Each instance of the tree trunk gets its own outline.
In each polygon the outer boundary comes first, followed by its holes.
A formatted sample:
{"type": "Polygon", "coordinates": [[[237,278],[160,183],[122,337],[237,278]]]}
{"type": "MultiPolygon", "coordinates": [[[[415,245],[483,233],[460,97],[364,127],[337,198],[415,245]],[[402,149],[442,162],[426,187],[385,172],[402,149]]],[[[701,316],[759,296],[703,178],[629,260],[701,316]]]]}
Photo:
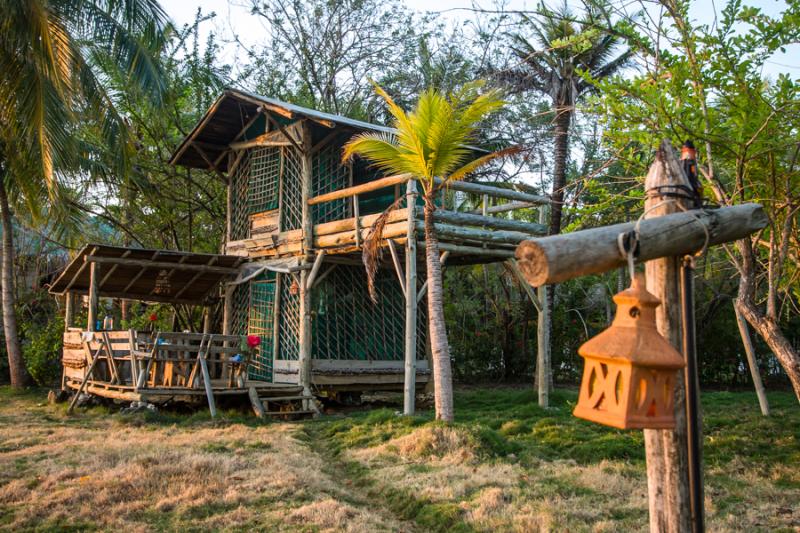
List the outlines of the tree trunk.
{"type": "Polygon", "coordinates": [[[764,387],[760,376],[755,351],[746,320],[734,303],[734,309],[737,322],[751,375],[759,403],[762,415],[769,416],[769,406],[764,387]]]}
{"type": "Polygon", "coordinates": [[[454,417],[453,404],[452,375],[449,346],[447,338],[443,307],[443,293],[441,265],[439,255],[438,239],[435,232],[433,215],[435,210],[434,199],[425,194],[424,221],[426,249],[426,260],[428,287],[427,301],[428,305],[429,336],[431,340],[431,347],[433,363],[433,371],[435,410],[437,419],[452,422],[454,417]]]}
{"type": "Polygon", "coordinates": [[[743,239],[736,242],[737,246],[742,257],[739,290],[739,295],[735,302],[736,308],[767,344],[778,360],[789,378],[796,396],[800,402],[800,355],[792,346],[781,330],[776,320],[763,314],[755,304],[755,260],[750,239],[743,239]]]}
{"type": "Polygon", "coordinates": [[[0,222],[2,226],[2,257],[1,274],[3,323],[9,366],[11,385],[15,388],[21,388],[27,384],[27,374],[22,356],[18,335],[17,324],[15,312],[14,264],[13,226],[8,197],[3,176],[0,176],[0,222]]]}
{"type": "Polygon", "coordinates": [[[571,121],[572,112],[570,107],[557,105],[554,126],[554,149],[553,153],[554,159],[553,178],[551,198],[551,208],[549,234],[554,235],[561,232],[562,212],[566,182],[566,172],[568,153],[568,132],[571,121]]]}
{"type": "MultiPolygon", "coordinates": [[[[569,144],[568,134],[572,116],[572,109],[570,105],[556,104],[555,110],[556,114],[554,124],[554,147],[553,154],[554,160],[550,210],[549,235],[559,234],[561,230],[563,207],[566,183],[566,175],[569,144]]],[[[552,387],[551,354],[551,345],[554,307],[556,287],[554,285],[546,289],[546,300],[542,303],[547,307],[543,326],[546,331],[540,333],[540,338],[546,343],[546,347],[540,344],[540,349],[543,353],[539,362],[544,364],[538,374],[540,379],[539,392],[539,405],[545,407],[549,406],[549,392],[552,387]],[[547,391],[543,398],[542,387],[546,387],[547,391]],[[542,382],[542,377],[547,380],[542,382]]]]}

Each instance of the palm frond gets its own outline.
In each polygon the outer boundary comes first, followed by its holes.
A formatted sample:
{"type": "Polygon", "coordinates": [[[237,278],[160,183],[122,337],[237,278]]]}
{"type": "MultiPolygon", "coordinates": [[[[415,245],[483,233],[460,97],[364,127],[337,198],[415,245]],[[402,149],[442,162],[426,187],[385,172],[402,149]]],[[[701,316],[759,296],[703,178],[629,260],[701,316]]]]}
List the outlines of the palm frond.
{"type": "Polygon", "coordinates": [[[452,181],[458,181],[462,180],[470,174],[474,172],[479,168],[497,159],[504,157],[518,154],[523,150],[523,146],[514,146],[493,152],[475,159],[465,164],[451,173],[445,182],[452,181]]]}

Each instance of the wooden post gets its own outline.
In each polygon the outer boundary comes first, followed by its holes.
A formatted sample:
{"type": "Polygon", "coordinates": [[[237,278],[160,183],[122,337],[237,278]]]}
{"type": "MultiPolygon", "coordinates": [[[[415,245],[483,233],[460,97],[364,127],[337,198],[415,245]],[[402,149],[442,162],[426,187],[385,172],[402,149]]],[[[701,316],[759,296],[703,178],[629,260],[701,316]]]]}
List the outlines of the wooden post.
{"type": "Polygon", "coordinates": [[[207,305],[204,309],[203,322],[203,334],[207,334],[211,333],[212,321],[212,307],[207,305]]]}
{"type": "Polygon", "coordinates": [[[66,332],[72,325],[74,318],[74,303],[75,303],[73,294],[70,292],[65,293],[65,304],[64,327],[66,332]]]}
{"type": "MultiPolygon", "coordinates": [[[[538,288],[538,293],[539,301],[537,323],[537,375],[538,403],[540,407],[549,407],[549,397],[551,377],[550,336],[550,312],[548,302],[548,294],[549,288],[546,284],[538,288]]],[[[539,207],[538,220],[540,224],[545,224],[547,220],[547,212],[545,206],[539,207]]]]}
{"type": "Polygon", "coordinates": [[[758,368],[755,351],[746,321],[734,304],[734,309],[740,334],[744,347],[749,368],[758,399],[762,415],[769,416],[770,413],[769,406],[765,391],[758,368]]]}
{"type": "Polygon", "coordinates": [[[252,385],[248,389],[248,395],[255,414],[259,418],[263,420],[266,416],[265,410],[257,391],[252,385]]]}
{"type": "Polygon", "coordinates": [[[205,354],[199,354],[199,361],[203,378],[204,386],[207,397],[211,418],[216,417],[216,409],[211,380],[205,356],[205,354]]]}
{"type": "Polygon", "coordinates": [[[99,299],[98,294],[98,284],[100,272],[100,264],[95,262],[91,262],[89,267],[90,269],[90,283],[89,287],[87,331],[96,331],[96,325],[99,299]]]}
{"type": "Polygon", "coordinates": [[[405,373],[404,380],[404,415],[411,416],[415,412],[416,366],[417,314],[417,257],[415,211],[417,194],[416,193],[416,181],[410,180],[406,186],[406,194],[408,213],[408,219],[405,264],[405,327],[404,366],[405,373]]]}
{"type": "Polygon", "coordinates": [[[233,293],[235,290],[236,286],[235,285],[223,285],[224,296],[223,303],[223,320],[222,331],[223,335],[231,335],[233,312],[233,293]]]}
{"type": "MultiPolygon", "coordinates": [[[[312,288],[308,285],[309,271],[305,268],[300,274],[299,310],[300,314],[299,337],[299,371],[298,382],[303,388],[303,394],[310,397],[312,368],[312,339],[311,292],[312,288]]],[[[312,210],[309,202],[312,192],[312,137],[309,122],[302,122],[302,164],[301,175],[302,219],[304,263],[308,264],[311,258],[314,240],[312,210]]],[[[307,401],[303,400],[304,408],[307,409],[307,401]]]]}
{"type": "MultiPolygon", "coordinates": [[[[687,424],[685,408],[685,386],[683,373],[679,372],[676,376],[674,396],[675,430],[644,429],[649,501],[650,531],[654,532],[677,533],[692,530],[688,471],[687,424]]],[[[656,322],[658,331],[678,350],[682,347],[680,295],[680,257],[666,257],[645,262],[647,289],[662,302],[656,309],[656,322]]],[[[668,171],[668,159],[673,148],[664,141],[645,180],[645,190],[648,195],[645,205],[645,218],[653,218],[677,212],[679,199],[665,202],[666,197],[656,193],[661,187],[673,190],[676,185],[685,186],[682,172],[668,171]]]]}
{"type": "MultiPolygon", "coordinates": [[[[226,224],[225,241],[222,252],[227,253],[227,245],[232,241],[232,229],[233,203],[232,196],[233,192],[232,190],[233,180],[235,176],[235,172],[230,172],[229,170],[228,174],[226,188],[226,224]]],[[[230,162],[231,160],[232,154],[228,157],[230,162]]]]}

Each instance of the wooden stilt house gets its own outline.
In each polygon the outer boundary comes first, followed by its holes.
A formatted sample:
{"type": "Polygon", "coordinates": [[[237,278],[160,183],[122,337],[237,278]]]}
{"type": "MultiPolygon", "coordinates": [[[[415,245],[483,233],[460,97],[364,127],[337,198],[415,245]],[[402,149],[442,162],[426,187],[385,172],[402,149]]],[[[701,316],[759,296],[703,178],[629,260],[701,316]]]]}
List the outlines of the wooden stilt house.
{"type": "MultiPolygon", "coordinates": [[[[324,113],[230,88],[222,93],[172,155],[171,164],[214,171],[227,185],[227,224],[222,257],[235,259],[236,274],[221,280],[224,303],[223,335],[257,334],[263,339],[259,357],[249,369],[250,380],[303,387],[304,394],[405,388],[407,393],[428,379],[427,337],[422,212],[417,183],[406,176],[385,176],[361,161],[341,164],[342,145],[355,134],[369,130],[392,134],[389,128],[324,113]],[[378,215],[403,196],[400,207],[389,216],[380,246],[386,251],[376,280],[377,302],[370,301],[362,258],[362,245],[378,215]]],[[[449,186],[436,216],[436,228],[446,264],[466,264],[511,260],[516,244],[544,231],[543,225],[490,215],[545,203],[550,199],[526,191],[460,181],[449,186]],[[469,211],[453,207],[467,196],[479,199],[480,209],[469,211]]]]}
{"type": "MultiPolygon", "coordinates": [[[[264,340],[263,356],[271,357],[272,375],[263,378],[313,386],[316,390],[333,387],[359,390],[403,386],[405,373],[418,383],[426,381],[430,369],[426,355],[426,307],[420,304],[425,296],[424,260],[417,250],[424,245],[416,183],[405,176],[385,176],[362,162],[341,164],[342,145],[353,135],[368,130],[390,134],[392,129],[316,111],[236,90],[225,90],[175,152],[170,163],[218,171],[229,182],[227,233],[224,253],[249,258],[240,278],[250,280],[231,287],[226,295],[225,333],[259,333],[264,340]],[[391,215],[384,230],[385,262],[377,277],[378,303],[370,302],[360,248],[378,214],[404,194],[406,202],[391,215]]],[[[513,248],[520,240],[542,232],[540,225],[486,216],[493,213],[545,202],[549,199],[516,190],[460,182],[451,188],[484,198],[482,214],[440,210],[438,230],[442,251],[449,254],[448,262],[469,263],[505,260],[513,256],[513,248]],[[490,198],[503,198],[506,204],[489,206],[490,198]]]]}

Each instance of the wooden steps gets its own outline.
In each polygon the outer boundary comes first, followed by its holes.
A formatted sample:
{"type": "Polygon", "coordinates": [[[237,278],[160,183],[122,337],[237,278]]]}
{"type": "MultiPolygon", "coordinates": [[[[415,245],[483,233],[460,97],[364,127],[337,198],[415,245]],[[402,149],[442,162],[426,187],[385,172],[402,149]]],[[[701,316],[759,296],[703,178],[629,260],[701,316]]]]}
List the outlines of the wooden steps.
{"type": "Polygon", "coordinates": [[[258,389],[252,386],[248,388],[248,394],[255,415],[260,418],[287,416],[300,416],[304,417],[311,416],[318,416],[319,412],[316,406],[314,396],[310,394],[303,394],[301,389],[300,394],[277,396],[270,396],[267,391],[258,389]],[[275,410],[276,406],[279,410],[275,410]]]}

